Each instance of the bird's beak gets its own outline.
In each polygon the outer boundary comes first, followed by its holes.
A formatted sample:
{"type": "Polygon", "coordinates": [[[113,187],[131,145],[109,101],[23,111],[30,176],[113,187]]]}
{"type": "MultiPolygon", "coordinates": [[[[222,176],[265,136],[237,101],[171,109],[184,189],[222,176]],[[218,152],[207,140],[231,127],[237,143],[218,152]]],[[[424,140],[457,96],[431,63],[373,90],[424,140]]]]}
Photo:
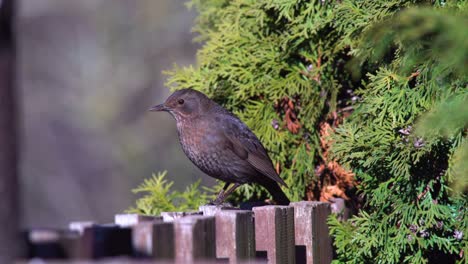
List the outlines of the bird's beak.
{"type": "Polygon", "coordinates": [[[147,110],[150,111],[154,111],[152,112],[159,111],[168,111],[168,108],[163,104],[158,104],[160,105],[156,105],[152,107],[149,109],[147,110]]]}

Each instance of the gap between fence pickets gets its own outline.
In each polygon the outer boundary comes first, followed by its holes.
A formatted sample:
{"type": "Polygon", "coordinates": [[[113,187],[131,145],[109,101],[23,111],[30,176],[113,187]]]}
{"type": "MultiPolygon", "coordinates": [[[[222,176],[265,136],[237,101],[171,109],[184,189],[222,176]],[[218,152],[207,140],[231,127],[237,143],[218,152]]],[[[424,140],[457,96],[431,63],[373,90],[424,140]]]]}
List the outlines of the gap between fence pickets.
{"type": "Polygon", "coordinates": [[[203,206],[200,206],[199,210],[206,216],[215,216],[216,240],[216,258],[220,260],[228,260],[232,263],[238,263],[244,261],[255,259],[256,248],[255,247],[255,233],[253,212],[248,210],[238,210],[237,208],[218,206],[207,205],[203,206]]]}
{"type": "Polygon", "coordinates": [[[99,225],[89,221],[70,223],[69,230],[34,230],[29,233],[30,254],[38,253],[42,250],[41,245],[56,245],[56,252],[51,253],[61,258],[82,259],[91,259],[127,255],[132,257],[194,262],[201,259],[223,260],[235,263],[255,259],[259,261],[268,259],[268,263],[330,263],[332,258],[332,248],[326,220],[331,211],[330,204],[319,202],[297,202],[287,206],[270,206],[254,207],[253,211],[239,210],[232,208],[209,206],[201,206],[199,212],[166,212],[157,217],[144,216],[135,214],[120,214],[115,216],[115,224],[99,225]]]}

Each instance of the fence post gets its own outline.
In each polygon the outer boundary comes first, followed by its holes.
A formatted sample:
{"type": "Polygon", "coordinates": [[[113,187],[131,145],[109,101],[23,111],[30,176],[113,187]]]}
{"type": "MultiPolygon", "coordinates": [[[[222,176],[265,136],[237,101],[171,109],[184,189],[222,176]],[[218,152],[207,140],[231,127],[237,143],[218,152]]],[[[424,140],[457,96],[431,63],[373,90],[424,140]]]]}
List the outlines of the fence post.
{"type": "Polygon", "coordinates": [[[89,227],[85,227],[81,236],[77,242],[76,240],[76,247],[75,254],[70,258],[87,259],[93,259],[116,256],[132,256],[131,233],[131,229],[117,226],[118,225],[94,225],[89,227]]]}
{"type": "Polygon", "coordinates": [[[174,242],[174,224],[171,222],[164,222],[160,220],[153,222],[142,222],[133,226],[132,227],[132,242],[134,255],[138,257],[151,257],[160,260],[173,260],[175,255],[174,242]]]}
{"type": "Polygon", "coordinates": [[[149,222],[158,220],[162,220],[162,217],[149,216],[145,215],[135,214],[116,214],[114,218],[114,223],[122,227],[126,227],[133,226],[140,223],[145,222],[149,222]]]}
{"type": "Polygon", "coordinates": [[[90,227],[95,225],[97,224],[93,221],[75,221],[69,223],[69,230],[77,232],[81,235],[82,234],[83,234],[85,228],[90,227]]]}
{"type": "Polygon", "coordinates": [[[199,206],[199,211],[202,215],[207,216],[216,216],[214,215],[222,210],[234,210],[238,208],[231,207],[227,207],[219,205],[201,205],[203,206],[199,206]]]}
{"type": "Polygon", "coordinates": [[[215,241],[216,237],[215,232],[215,221],[214,217],[200,216],[188,216],[177,219],[174,221],[175,245],[176,251],[175,253],[176,263],[192,263],[196,261],[202,261],[216,258],[216,245],[215,241]]]}
{"type": "Polygon", "coordinates": [[[298,263],[317,264],[326,264],[331,263],[333,255],[332,245],[327,223],[327,217],[331,214],[330,204],[323,202],[314,202],[303,201],[291,203],[294,208],[295,222],[295,228],[296,256],[298,263]]]}
{"type": "Polygon", "coordinates": [[[219,259],[228,259],[232,263],[238,263],[239,261],[251,259],[255,258],[255,238],[253,213],[249,210],[240,210],[236,208],[213,205],[205,205],[198,207],[204,216],[215,216],[216,232],[216,257],[219,259]]]}
{"type": "Polygon", "coordinates": [[[34,258],[32,257],[47,259],[63,259],[67,257],[67,250],[60,244],[61,236],[63,235],[61,231],[52,229],[33,229],[24,234],[26,235],[27,253],[26,258],[34,258]]]}
{"type": "Polygon", "coordinates": [[[198,211],[196,212],[161,212],[160,216],[162,217],[163,221],[168,222],[174,221],[181,218],[189,216],[193,216],[202,215],[202,212],[198,212],[198,211]]]}
{"type": "Polygon", "coordinates": [[[295,263],[294,216],[294,211],[293,207],[285,206],[264,206],[260,207],[254,207],[253,210],[255,217],[255,239],[257,254],[257,256],[263,256],[265,251],[269,264],[277,264],[295,263]]]}
{"type": "Polygon", "coordinates": [[[228,258],[231,263],[236,263],[250,259],[255,259],[255,232],[253,215],[252,211],[238,210],[223,210],[215,213],[216,227],[216,251],[217,258],[223,259],[224,258],[228,258]]]}

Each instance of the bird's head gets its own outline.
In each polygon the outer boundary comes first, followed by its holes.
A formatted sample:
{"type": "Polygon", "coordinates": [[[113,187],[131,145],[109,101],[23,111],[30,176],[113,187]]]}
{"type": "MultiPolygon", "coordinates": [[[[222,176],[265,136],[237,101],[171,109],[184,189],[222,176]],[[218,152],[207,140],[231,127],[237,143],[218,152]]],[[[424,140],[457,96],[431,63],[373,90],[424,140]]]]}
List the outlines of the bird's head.
{"type": "Polygon", "coordinates": [[[171,113],[177,121],[189,118],[193,118],[197,116],[206,111],[210,104],[211,104],[211,100],[207,96],[200,92],[192,89],[182,89],[176,91],[168,97],[164,103],[151,107],[148,111],[165,111],[171,113]]]}

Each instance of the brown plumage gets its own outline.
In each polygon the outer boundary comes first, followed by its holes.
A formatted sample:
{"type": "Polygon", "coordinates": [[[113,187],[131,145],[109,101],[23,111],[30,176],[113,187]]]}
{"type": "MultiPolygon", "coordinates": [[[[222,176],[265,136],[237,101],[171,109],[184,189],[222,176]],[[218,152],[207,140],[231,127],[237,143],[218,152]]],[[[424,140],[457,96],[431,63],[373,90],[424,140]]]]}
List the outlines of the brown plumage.
{"type": "Polygon", "coordinates": [[[253,132],[241,121],[234,115],[210,99],[202,93],[191,89],[183,89],[175,92],[162,104],[152,107],[149,111],[167,111],[176,119],[179,138],[183,151],[194,164],[211,177],[224,181],[226,184],[214,203],[219,204],[240,185],[247,183],[253,183],[260,184],[268,190],[277,204],[285,205],[289,204],[289,200],[278,185],[286,186],[285,182],[277,174],[265,149],[253,132]],[[230,184],[235,185],[228,189],[230,184]]]}

